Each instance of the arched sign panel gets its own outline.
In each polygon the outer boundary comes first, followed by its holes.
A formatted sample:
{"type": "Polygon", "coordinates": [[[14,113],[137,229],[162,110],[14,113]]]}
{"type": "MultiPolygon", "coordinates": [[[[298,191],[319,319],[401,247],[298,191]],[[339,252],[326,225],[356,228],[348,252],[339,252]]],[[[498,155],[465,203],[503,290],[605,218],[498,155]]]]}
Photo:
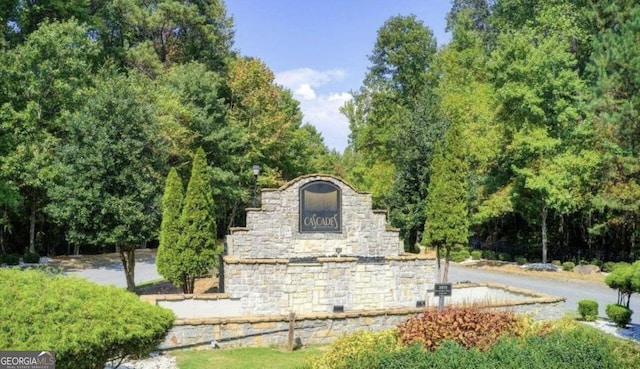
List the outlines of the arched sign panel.
{"type": "Polygon", "coordinates": [[[340,188],[331,182],[319,181],[315,181],[300,187],[300,232],[307,233],[341,233],[341,192],[340,188]]]}

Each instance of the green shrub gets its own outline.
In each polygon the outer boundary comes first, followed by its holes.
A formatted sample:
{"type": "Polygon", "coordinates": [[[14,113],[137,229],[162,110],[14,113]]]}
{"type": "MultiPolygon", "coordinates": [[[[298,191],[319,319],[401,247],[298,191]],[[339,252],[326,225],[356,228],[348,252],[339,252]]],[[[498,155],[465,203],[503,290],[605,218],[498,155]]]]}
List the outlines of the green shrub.
{"type": "Polygon", "coordinates": [[[518,265],[522,265],[527,264],[527,259],[525,257],[521,256],[517,256],[515,259],[515,261],[518,265]]]}
{"type": "Polygon", "coordinates": [[[26,263],[31,263],[35,264],[39,263],[40,259],[40,255],[36,253],[27,253],[23,255],[23,262],[26,263]]]}
{"type": "Polygon", "coordinates": [[[575,263],[571,262],[566,262],[562,263],[562,269],[565,271],[572,271],[575,267],[575,263]]]}
{"type": "Polygon", "coordinates": [[[600,259],[596,258],[593,258],[589,263],[590,265],[594,265],[599,267],[602,268],[603,264],[603,263],[600,259]]]}
{"type": "Polygon", "coordinates": [[[627,263],[617,263],[614,267],[612,272],[607,275],[604,282],[611,288],[617,290],[618,297],[617,304],[625,306],[629,306],[629,302],[632,294],[640,290],[640,286],[635,277],[636,274],[640,275],[640,264],[638,264],[638,273],[635,272],[635,264],[631,265],[627,263]]]}
{"type": "Polygon", "coordinates": [[[5,264],[11,266],[19,265],[20,258],[19,255],[15,254],[3,254],[1,255],[0,256],[0,264],[5,264]]]}
{"type": "Polygon", "coordinates": [[[441,311],[433,310],[428,310],[423,313],[410,318],[398,326],[398,335],[403,344],[407,346],[418,342],[431,351],[436,348],[445,340],[452,340],[467,348],[474,347],[485,350],[504,334],[519,334],[524,328],[524,321],[511,312],[498,312],[484,311],[472,308],[448,308],[441,311]]]}
{"type": "Polygon", "coordinates": [[[554,260],[550,263],[553,265],[559,266],[559,268],[562,264],[563,263],[559,260],[554,260]]]}
{"type": "Polygon", "coordinates": [[[472,260],[480,260],[482,257],[482,251],[478,250],[473,250],[475,251],[471,251],[470,255],[471,255],[472,260]]]}
{"type": "Polygon", "coordinates": [[[496,255],[495,251],[491,250],[483,250],[481,251],[482,255],[482,258],[488,260],[496,260],[496,255]]]}
{"type": "Polygon", "coordinates": [[[56,351],[56,369],[82,368],[87,369],[103,369],[108,360],[128,356],[142,356],[156,348],[172,325],[174,317],[171,311],[142,301],[134,294],[113,286],[100,286],[83,279],[51,274],[37,270],[1,269],[0,274],[0,320],[3,325],[0,331],[0,347],[4,350],[32,350],[36,348],[56,351]]]}
{"type": "Polygon", "coordinates": [[[589,300],[585,299],[578,302],[578,310],[583,320],[588,321],[595,321],[598,317],[598,303],[593,300],[589,300]]]}
{"type": "Polygon", "coordinates": [[[461,249],[459,250],[455,250],[451,251],[450,255],[451,261],[456,262],[460,262],[464,261],[471,256],[468,249],[461,249]]]}
{"type": "Polygon", "coordinates": [[[395,329],[390,329],[377,332],[369,331],[359,331],[352,334],[342,336],[332,342],[328,351],[322,356],[311,357],[306,360],[306,368],[313,369],[350,369],[354,368],[353,361],[358,361],[361,368],[372,368],[377,366],[378,361],[378,357],[368,354],[372,352],[379,353],[392,352],[398,350],[402,347],[395,329]]]}
{"type": "Polygon", "coordinates": [[[511,256],[510,254],[506,253],[499,253],[497,257],[499,261],[512,261],[511,256]]]}
{"type": "Polygon", "coordinates": [[[619,327],[624,328],[628,325],[631,320],[632,312],[631,310],[624,306],[616,304],[609,304],[606,308],[606,313],[609,318],[619,327]]]}
{"type": "Polygon", "coordinates": [[[612,272],[616,265],[616,263],[611,261],[609,261],[602,264],[602,271],[606,273],[608,273],[612,272]]]}
{"type": "Polygon", "coordinates": [[[459,368],[490,369],[490,364],[493,360],[488,358],[486,353],[475,350],[469,350],[454,342],[446,341],[436,352],[419,351],[419,347],[410,348],[402,352],[388,354],[385,358],[381,360],[381,364],[378,368],[398,369],[407,368],[433,368],[440,369],[459,368]],[[410,354],[413,350],[413,355],[410,354]]]}

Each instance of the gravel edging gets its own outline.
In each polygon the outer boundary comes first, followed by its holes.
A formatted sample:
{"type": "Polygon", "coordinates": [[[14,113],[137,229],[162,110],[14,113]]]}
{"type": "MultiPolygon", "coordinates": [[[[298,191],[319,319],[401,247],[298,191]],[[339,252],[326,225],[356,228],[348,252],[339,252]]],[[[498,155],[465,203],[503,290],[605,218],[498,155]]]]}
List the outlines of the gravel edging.
{"type": "MultiPolygon", "coordinates": [[[[116,368],[120,369],[179,369],[177,365],[176,358],[166,355],[162,353],[155,352],[150,354],[148,358],[143,359],[139,360],[125,360],[121,365],[116,368]]],[[[116,367],[111,364],[107,364],[104,369],[115,369],[116,367]]],[[[114,363],[113,365],[118,364],[114,363]]]]}
{"type": "Polygon", "coordinates": [[[600,330],[608,334],[624,339],[635,341],[640,343],[640,324],[630,324],[625,328],[621,328],[617,327],[614,323],[608,320],[599,319],[593,322],[583,322],[590,326],[600,330]]]}

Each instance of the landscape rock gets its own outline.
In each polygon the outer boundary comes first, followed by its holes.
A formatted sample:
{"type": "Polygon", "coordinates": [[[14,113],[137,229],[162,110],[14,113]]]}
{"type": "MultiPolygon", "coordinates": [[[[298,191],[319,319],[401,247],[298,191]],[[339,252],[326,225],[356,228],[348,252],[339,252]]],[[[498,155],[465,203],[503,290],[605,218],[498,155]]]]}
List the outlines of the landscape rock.
{"type": "Polygon", "coordinates": [[[534,263],[530,264],[527,264],[523,266],[523,268],[529,270],[542,271],[546,271],[555,272],[559,270],[559,267],[553,264],[545,263],[534,263]]]}
{"type": "Polygon", "coordinates": [[[593,274],[600,273],[600,267],[599,267],[595,265],[579,265],[575,267],[574,267],[573,271],[576,273],[583,274],[593,274]]]}

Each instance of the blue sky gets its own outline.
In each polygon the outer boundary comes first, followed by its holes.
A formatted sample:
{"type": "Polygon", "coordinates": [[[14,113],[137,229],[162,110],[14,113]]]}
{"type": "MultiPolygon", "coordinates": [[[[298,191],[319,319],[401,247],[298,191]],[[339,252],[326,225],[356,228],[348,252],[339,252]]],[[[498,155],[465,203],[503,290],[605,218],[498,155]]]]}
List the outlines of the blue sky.
{"type": "Polygon", "coordinates": [[[449,42],[450,35],[445,33],[446,15],[452,5],[449,0],[226,0],[228,14],[233,17],[236,31],[234,49],[238,50],[242,55],[259,58],[276,74],[276,83],[290,89],[301,105],[305,123],[312,123],[321,132],[328,147],[343,151],[347,144],[349,131],[347,119],[337,110],[352,96],[348,92],[358,90],[370,64],[368,58],[374,46],[378,29],[392,16],[413,14],[433,31],[439,46],[449,42]]]}

